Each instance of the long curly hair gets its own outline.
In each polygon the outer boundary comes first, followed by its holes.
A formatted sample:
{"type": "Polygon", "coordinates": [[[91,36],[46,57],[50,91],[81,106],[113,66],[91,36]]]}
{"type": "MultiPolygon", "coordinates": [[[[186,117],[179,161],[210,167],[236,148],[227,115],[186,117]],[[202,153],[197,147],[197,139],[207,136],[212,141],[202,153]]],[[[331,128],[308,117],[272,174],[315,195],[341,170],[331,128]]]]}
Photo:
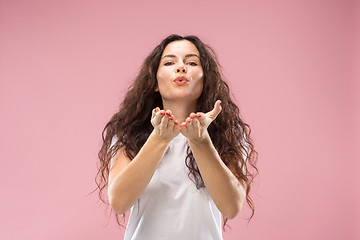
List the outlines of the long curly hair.
{"type": "MultiPolygon", "coordinates": [[[[115,156],[120,147],[124,146],[125,154],[132,160],[140,150],[148,138],[153,129],[151,118],[152,109],[156,107],[163,109],[162,99],[159,91],[155,91],[157,84],[156,76],[163,51],[170,42],[181,40],[188,40],[196,46],[200,54],[200,61],[204,73],[202,94],[197,101],[197,111],[206,112],[211,111],[216,100],[222,100],[222,111],[210,125],[208,131],[212,141],[222,160],[227,166],[231,165],[235,167],[237,179],[245,183],[246,191],[246,200],[252,211],[249,221],[253,217],[255,209],[254,204],[249,194],[254,177],[259,173],[256,165],[258,153],[254,150],[254,144],[250,136],[251,130],[248,124],[239,117],[239,109],[231,99],[229,87],[224,80],[215,52],[211,47],[203,43],[198,37],[193,35],[183,36],[172,34],[163,40],[145,59],[137,76],[131,85],[123,101],[120,105],[118,112],[113,115],[102,131],[103,144],[98,154],[98,171],[95,180],[101,201],[109,205],[107,197],[107,190],[111,159],[115,156]],[[117,142],[111,146],[112,139],[116,134],[117,142]]],[[[189,170],[189,177],[194,183],[198,189],[205,187],[204,183],[193,155],[188,145],[185,163],[189,170]]],[[[228,219],[223,216],[223,229],[228,219]]],[[[119,221],[119,216],[114,212],[119,225],[123,226],[119,221]]],[[[126,215],[123,214],[123,221],[126,215]]]]}

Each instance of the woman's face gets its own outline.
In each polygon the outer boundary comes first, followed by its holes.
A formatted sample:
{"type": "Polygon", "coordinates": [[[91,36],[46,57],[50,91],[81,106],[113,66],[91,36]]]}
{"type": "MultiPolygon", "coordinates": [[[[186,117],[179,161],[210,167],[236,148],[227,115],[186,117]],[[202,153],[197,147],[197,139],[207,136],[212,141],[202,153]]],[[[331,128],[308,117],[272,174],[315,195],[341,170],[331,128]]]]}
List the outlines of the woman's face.
{"type": "Polygon", "coordinates": [[[159,90],[162,97],[163,101],[182,100],[195,100],[199,98],[202,92],[203,86],[203,70],[201,66],[199,52],[194,44],[187,40],[178,40],[168,44],[164,50],[162,55],[157,73],[157,80],[158,86],[157,90],[159,90]]]}

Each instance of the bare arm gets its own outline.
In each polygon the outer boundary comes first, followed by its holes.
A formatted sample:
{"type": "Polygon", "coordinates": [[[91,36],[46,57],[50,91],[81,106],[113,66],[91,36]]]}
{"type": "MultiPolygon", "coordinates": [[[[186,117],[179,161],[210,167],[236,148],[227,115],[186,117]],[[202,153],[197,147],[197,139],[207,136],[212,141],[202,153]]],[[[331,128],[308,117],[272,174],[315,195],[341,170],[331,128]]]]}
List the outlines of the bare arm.
{"type": "Polygon", "coordinates": [[[205,185],[215,204],[224,216],[229,219],[234,218],[239,213],[246,198],[246,193],[245,188],[234,175],[235,171],[233,166],[229,168],[224,164],[214,146],[208,133],[207,128],[220,112],[221,108],[220,106],[221,102],[217,101],[213,110],[205,114],[203,113],[191,114],[181,126],[182,127],[181,131],[183,135],[187,137],[190,147],[192,151],[205,185]]]}
{"type": "Polygon", "coordinates": [[[197,164],[205,185],[214,202],[223,215],[229,219],[234,218],[240,211],[246,197],[246,192],[244,186],[241,185],[239,181],[228,167],[224,164],[214,146],[213,145],[209,135],[207,135],[206,139],[202,141],[189,140],[189,144],[197,164]]]}
{"type": "Polygon", "coordinates": [[[108,194],[110,204],[114,211],[119,214],[124,213],[131,208],[131,207],[141,195],[150,181],[156,169],[168,147],[172,138],[178,135],[180,131],[178,125],[171,114],[165,114],[165,111],[157,109],[158,110],[153,110],[152,122],[154,129],[145,143],[138,153],[132,161],[124,154],[123,149],[120,149],[110,170],[108,194]]]}

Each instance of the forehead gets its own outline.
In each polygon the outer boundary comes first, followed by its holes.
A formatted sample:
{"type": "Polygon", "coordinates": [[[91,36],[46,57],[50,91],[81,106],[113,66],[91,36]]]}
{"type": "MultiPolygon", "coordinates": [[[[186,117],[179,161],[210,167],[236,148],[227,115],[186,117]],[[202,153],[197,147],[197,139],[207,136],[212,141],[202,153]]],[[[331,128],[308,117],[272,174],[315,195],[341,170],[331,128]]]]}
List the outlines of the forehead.
{"type": "Polygon", "coordinates": [[[195,45],[191,42],[187,40],[179,40],[170,43],[166,46],[163,52],[162,57],[167,54],[173,54],[182,56],[190,53],[194,53],[198,55],[199,55],[199,52],[195,45]]]}

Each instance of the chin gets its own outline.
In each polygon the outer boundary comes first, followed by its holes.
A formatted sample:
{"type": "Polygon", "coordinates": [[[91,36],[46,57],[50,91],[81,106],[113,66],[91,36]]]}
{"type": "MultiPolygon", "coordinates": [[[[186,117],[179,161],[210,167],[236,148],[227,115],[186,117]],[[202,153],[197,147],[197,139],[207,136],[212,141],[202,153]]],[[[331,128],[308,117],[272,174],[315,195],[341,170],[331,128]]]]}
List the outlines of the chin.
{"type": "Polygon", "coordinates": [[[170,101],[178,100],[185,101],[183,100],[195,101],[201,96],[201,92],[196,92],[190,93],[187,91],[183,91],[178,89],[178,91],[173,91],[171,90],[165,91],[164,90],[165,94],[161,94],[161,91],[160,94],[161,95],[163,100],[170,101]]]}
{"type": "Polygon", "coordinates": [[[186,94],[180,95],[181,94],[177,94],[175,95],[174,95],[170,97],[166,96],[162,97],[163,100],[168,101],[185,101],[183,100],[192,101],[196,101],[197,99],[196,97],[187,95],[186,94]]]}

